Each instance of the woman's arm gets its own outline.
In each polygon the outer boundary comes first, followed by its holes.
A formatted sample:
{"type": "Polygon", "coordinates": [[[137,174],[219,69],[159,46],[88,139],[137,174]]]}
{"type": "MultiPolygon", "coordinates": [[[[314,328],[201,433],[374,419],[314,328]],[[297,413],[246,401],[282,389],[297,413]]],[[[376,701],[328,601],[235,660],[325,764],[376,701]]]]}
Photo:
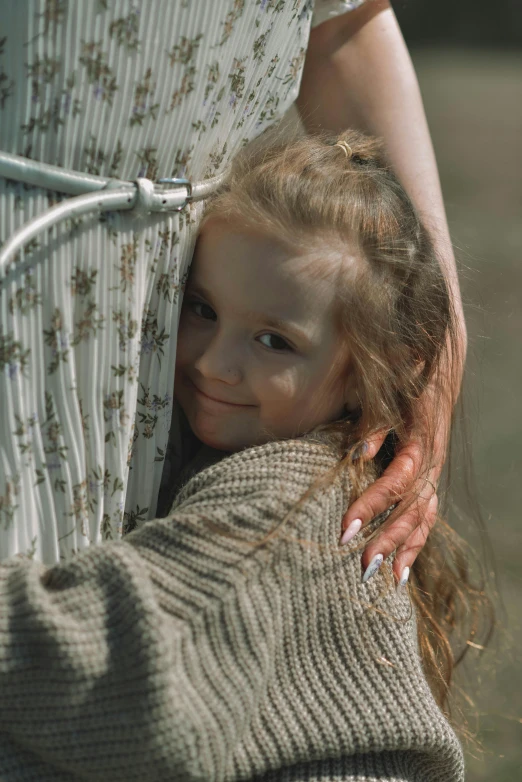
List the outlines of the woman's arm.
{"type": "MultiPolygon", "coordinates": [[[[418,83],[410,57],[389,0],[368,0],[359,8],[328,21],[312,29],[297,106],[307,132],[325,130],[340,132],[348,127],[355,127],[384,139],[389,159],[429,230],[449,282],[457,319],[460,348],[448,358],[447,383],[452,385],[443,404],[439,395],[435,401],[429,393],[425,401],[426,416],[436,428],[434,463],[424,479],[416,480],[423,458],[422,438],[412,433],[411,441],[404,444],[385,474],[352,505],[342,521],[344,530],[357,518],[365,524],[400,498],[415,494],[420,497],[383,529],[382,533],[370,543],[363,556],[363,568],[367,567],[374,556],[380,552],[385,557],[398,548],[394,571],[398,580],[406,565],[410,568],[435,521],[437,505],[434,491],[444,460],[453,405],[459,391],[466,348],[466,332],[455,262],[448,230],[436,162],[418,83]]],[[[383,441],[378,439],[369,445],[368,457],[373,456],[383,441]]]]}

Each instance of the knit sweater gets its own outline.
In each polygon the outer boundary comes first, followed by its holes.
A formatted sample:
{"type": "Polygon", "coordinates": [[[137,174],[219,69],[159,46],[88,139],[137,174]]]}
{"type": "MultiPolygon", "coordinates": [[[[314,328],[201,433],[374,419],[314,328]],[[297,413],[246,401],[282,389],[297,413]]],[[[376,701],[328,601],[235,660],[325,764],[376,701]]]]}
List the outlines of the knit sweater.
{"type": "Polygon", "coordinates": [[[334,466],[338,458],[332,446],[304,438],[254,447],[228,457],[196,474],[181,490],[169,517],[148,522],[119,541],[89,549],[50,569],[32,560],[16,559],[0,564],[0,779],[4,782],[92,780],[142,782],[255,780],[259,782],[456,782],[463,779],[463,758],[458,740],[432,697],[419,660],[415,624],[407,590],[396,594],[388,562],[367,584],[361,584],[360,533],[348,547],[339,548],[340,523],[352,491],[345,473],[331,487],[312,493],[285,522],[284,517],[318,477],[334,466]]]}

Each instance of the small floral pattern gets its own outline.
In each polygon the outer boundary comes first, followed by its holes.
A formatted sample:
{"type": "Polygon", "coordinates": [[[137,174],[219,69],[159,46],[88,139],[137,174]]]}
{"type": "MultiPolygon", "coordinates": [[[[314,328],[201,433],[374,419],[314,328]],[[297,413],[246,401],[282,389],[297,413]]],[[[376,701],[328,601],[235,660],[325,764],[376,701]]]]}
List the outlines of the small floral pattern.
{"type": "Polygon", "coordinates": [[[101,43],[97,42],[83,42],[82,47],[82,51],[79,61],[86,69],[87,77],[89,82],[93,87],[93,94],[96,99],[108,102],[109,106],[113,106],[113,100],[114,94],[118,88],[115,75],[109,65],[101,43]]]}
{"type": "Polygon", "coordinates": [[[0,330],[0,372],[6,372],[10,378],[17,376],[19,372],[24,373],[28,364],[29,348],[25,349],[19,341],[15,340],[12,333],[4,334],[0,330]]]}
{"type": "Polygon", "coordinates": [[[145,120],[149,117],[154,120],[157,118],[157,114],[160,106],[159,102],[153,102],[153,97],[156,87],[156,83],[152,81],[152,70],[149,66],[142,80],[136,84],[133,110],[129,122],[131,127],[135,124],[142,125],[145,120]]]}
{"type": "Polygon", "coordinates": [[[3,57],[5,45],[8,37],[4,37],[0,39],[0,109],[4,109],[7,100],[13,95],[15,83],[14,78],[10,78],[8,74],[4,69],[3,57]]]}
{"type": "MultiPolygon", "coordinates": [[[[20,553],[52,564],[98,542],[117,539],[154,514],[171,423],[178,315],[202,205],[194,204],[178,213],[146,216],[110,212],[69,219],[32,239],[7,269],[0,270],[0,400],[0,559],[20,553]]],[[[311,25],[355,8],[363,0],[121,0],[117,4],[104,0],[12,0],[5,15],[10,20],[0,38],[0,149],[89,174],[134,180],[138,178],[185,177],[197,181],[223,171],[233,155],[281,118],[297,96],[311,25]]],[[[0,240],[67,196],[0,178],[0,240]]]]}

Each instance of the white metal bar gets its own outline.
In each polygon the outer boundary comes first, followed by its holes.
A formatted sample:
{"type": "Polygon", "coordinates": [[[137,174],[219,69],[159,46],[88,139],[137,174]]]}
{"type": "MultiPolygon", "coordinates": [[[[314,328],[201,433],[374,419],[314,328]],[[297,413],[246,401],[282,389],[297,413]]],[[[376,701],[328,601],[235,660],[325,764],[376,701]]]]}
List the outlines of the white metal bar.
{"type": "MultiPolygon", "coordinates": [[[[25,157],[3,152],[0,152],[0,176],[10,179],[20,181],[30,185],[73,195],[80,195],[84,193],[102,189],[107,186],[109,179],[102,177],[82,173],[43,163],[25,157]]],[[[126,182],[115,180],[120,186],[126,182]]]]}
{"type": "Polygon", "coordinates": [[[100,212],[112,210],[131,210],[137,201],[137,190],[132,184],[123,188],[111,189],[103,192],[91,193],[70,198],[46,210],[35,218],[22,226],[5,242],[0,253],[0,276],[5,267],[19,250],[36,235],[64,219],[80,216],[88,212],[100,212]]]}

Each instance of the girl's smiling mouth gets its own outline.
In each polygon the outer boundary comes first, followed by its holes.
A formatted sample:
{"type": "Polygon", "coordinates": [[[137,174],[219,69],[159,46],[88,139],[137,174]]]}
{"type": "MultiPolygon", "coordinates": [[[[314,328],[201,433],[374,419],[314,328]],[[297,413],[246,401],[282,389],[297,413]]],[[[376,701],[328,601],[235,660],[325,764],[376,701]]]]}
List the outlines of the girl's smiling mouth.
{"type": "Polygon", "coordinates": [[[190,378],[186,377],[186,385],[195,392],[198,398],[206,403],[209,402],[215,405],[222,406],[226,408],[252,408],[257,406],[255,405],[238,403],[230,402],[215,398],[202,391],[190,378]]]}

